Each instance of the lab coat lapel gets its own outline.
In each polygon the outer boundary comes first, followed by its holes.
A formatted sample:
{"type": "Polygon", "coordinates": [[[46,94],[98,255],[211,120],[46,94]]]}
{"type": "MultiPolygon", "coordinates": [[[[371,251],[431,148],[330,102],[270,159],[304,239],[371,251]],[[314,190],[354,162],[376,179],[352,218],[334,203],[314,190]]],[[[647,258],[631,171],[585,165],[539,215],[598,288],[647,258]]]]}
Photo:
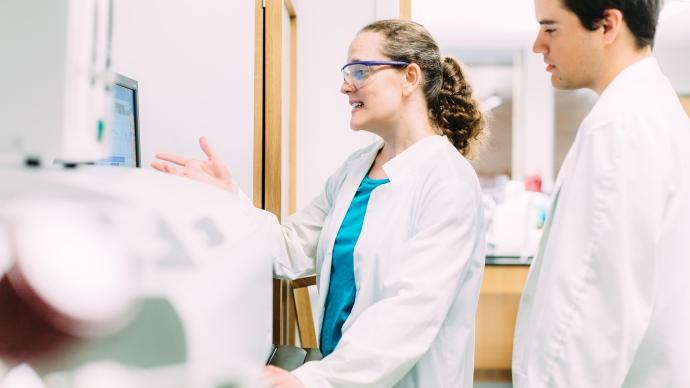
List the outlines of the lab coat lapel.
{"type": "MultiPolygon", "coordinates": [[[[515,337],[514,349],[521,351],[525,349],[526,344],[519,343],[523,338],[532,338],[532,334],[527,333],[534,328],[523,323],[531,320],[527,317],[531,314],[532,306],[537,290],[538,281],[543,265],[544,255],[550,236],[552,227],[557,211],[559,200],[563,201],[562,191],[567,189],[568,178],[577,164],[577,160],[581,153],[581,145],[588,129],[588,120],[596,111],[599,101],[598,101],[578,129],[575,139],[562,164],[553,189],[548,217],[544,226],[539,244],[537,255],[533,258],[522,294],[515,330],[515,337]]],[[[521,370],[525,367],[521,365],[523,354],[514,354],[514,361],[517,369],[521,370]]]]}
{"type": "MultiPolygon", "coordinates": [[[[372,148],[371,152],[364,154],[352,161],[352,165],[348,170],[346,178],[336,197],[331,220],[325,232],[327,237],[325,243],[324,260],[321,267],[319,281],[319,311],[323,311],[330,280],[330,274],[334,242],[345,215],[363,178],[370,169],[378,152],[383,146],[383,141],[379,141],[379,145],[372,148]]],[[[393,185],[402,183],[408,176],[413,176],[420,163],[433,155],[448,140],[440,136],[430,136],[419,141],[391,160],[386,163],[383,167],[393,185]]]]}
{"type": "Polygon", "coordinates": [[[515,325],[513,361],[514,381],[521,379],[526,367],[523,363],[528,357],[526,353],[528,344],[523,344],[525,338],[532,338],[533,334],[531,332],[535,329],[534,325],[529,324],[538,282],[542,268],[543,256],[548,242],[562,187],[574,163],[579,135],[578,131],[574,144],[569,151],[562,165],[555,183],[554,187],[547,219],[543,229],[537,253],[530,266],[527,278],[521,294],[520,304],[515,325]]]}
{"type": "Polygon", "coordinates": [[[334,201],[334,207],[331,220],[325,232],[327,237],[325,244],[324,259],[319,280],[319,311],[323,311],[330,281],[330,274],[332,259],[332,254],[335,240],[346,213],[362,180],[371,167],[375,158],[383,144],[381,141],[379,147],[375,147],[371,153],[361,155],[360,157],[352,161],[352,166],[348,170],[345,180],[334,201]]]}

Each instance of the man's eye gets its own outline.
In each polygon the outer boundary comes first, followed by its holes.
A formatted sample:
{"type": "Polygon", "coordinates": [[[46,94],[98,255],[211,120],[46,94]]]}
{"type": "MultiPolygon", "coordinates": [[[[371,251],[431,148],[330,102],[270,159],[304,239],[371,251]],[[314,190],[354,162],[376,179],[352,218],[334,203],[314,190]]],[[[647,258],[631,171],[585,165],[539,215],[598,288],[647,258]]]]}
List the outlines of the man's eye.
{"type": "Polygon", "coordinates": [[[549,34],[553,33],[554,31],[555,33],[555,29],[545,29],[545,32],[549,34]]]}

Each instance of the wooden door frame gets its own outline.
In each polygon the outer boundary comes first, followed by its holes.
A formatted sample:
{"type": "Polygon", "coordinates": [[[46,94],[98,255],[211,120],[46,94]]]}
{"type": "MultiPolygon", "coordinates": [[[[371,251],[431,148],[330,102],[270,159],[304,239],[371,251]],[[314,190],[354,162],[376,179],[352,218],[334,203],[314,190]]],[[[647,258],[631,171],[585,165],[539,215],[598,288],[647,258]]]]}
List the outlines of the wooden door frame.
{"type": "Polygon", "coordinates": [[[411,18],[411,0],[399,0],[399,15],[400,19],[410,20],[411,18]]]}
{"type": "Polygon", "coordinates": [[[297,98],[297,12],[292,0],[255,0],[255,65],[254,158],[253,201],[256,206],[272,212],[280,219],[284,205],[288,207],[289,215],[296,210],[296,143],[297,131],[296,126],[297,98]],[[290,59],[289,122],[289,151],[288,204],[281,204],[282,181],[281,177],[282,153],[283,149],[282,144],[282,26],[284,9],[288,14],[290,21],[290,59]]]}
{"type": "MultiPolygon", "coordinates": [[[[297,15],[295,6],[291,0],[255,0],[255,65],[254,158],[253,201],[255,206],[271,212],[280,220],[283,209],[287,206],[289,213],[294,213],[296,206],[296,155],[297,55],[297,15]],[[283,49],[282,45],[283,31],[283,12],[287,12],[290,22],[290,40],[289,65],[290,89],[288,93],[289,102],[288,187],[288,204],[283,204],[281,200],[282,186],[282,109],[283,103],[282,76],[283,49]]],[[[289,281],[273,279],[273,343],[284,345],[293,345],[295,341],[296,315],[289,281]]]]}

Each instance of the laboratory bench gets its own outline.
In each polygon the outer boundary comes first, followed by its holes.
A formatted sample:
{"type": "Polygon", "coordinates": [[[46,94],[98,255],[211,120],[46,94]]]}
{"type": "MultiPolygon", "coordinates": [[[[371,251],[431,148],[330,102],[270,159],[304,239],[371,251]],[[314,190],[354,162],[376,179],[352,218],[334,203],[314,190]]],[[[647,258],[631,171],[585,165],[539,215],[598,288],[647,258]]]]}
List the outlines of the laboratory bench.
{"type": "Polygon", "coordinates": [[[476,322],[475,380],[486,381],[510,380],[513,334],[521,293],[525,283],[532,258],[521,258],[517,256],[487,256],[485,270],[479,300],[476,322]]]}

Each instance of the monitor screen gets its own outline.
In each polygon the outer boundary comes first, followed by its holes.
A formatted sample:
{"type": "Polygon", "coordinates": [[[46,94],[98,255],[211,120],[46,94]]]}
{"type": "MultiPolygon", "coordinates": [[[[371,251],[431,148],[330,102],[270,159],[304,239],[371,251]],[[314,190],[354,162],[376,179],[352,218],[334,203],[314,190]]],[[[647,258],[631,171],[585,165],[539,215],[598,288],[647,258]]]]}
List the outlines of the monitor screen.
{"type": "Polygon", "coordinates": [[[115,85],[113,87],[113,102],[111,115],[110,136],[110,150],[109,157],[98,162],[97,164],[102,165],[123,166],[130,167],[139,167],[140,163],[139,146],[137,93],[138,85],[136,81],[117,74],[115,85]]]}

